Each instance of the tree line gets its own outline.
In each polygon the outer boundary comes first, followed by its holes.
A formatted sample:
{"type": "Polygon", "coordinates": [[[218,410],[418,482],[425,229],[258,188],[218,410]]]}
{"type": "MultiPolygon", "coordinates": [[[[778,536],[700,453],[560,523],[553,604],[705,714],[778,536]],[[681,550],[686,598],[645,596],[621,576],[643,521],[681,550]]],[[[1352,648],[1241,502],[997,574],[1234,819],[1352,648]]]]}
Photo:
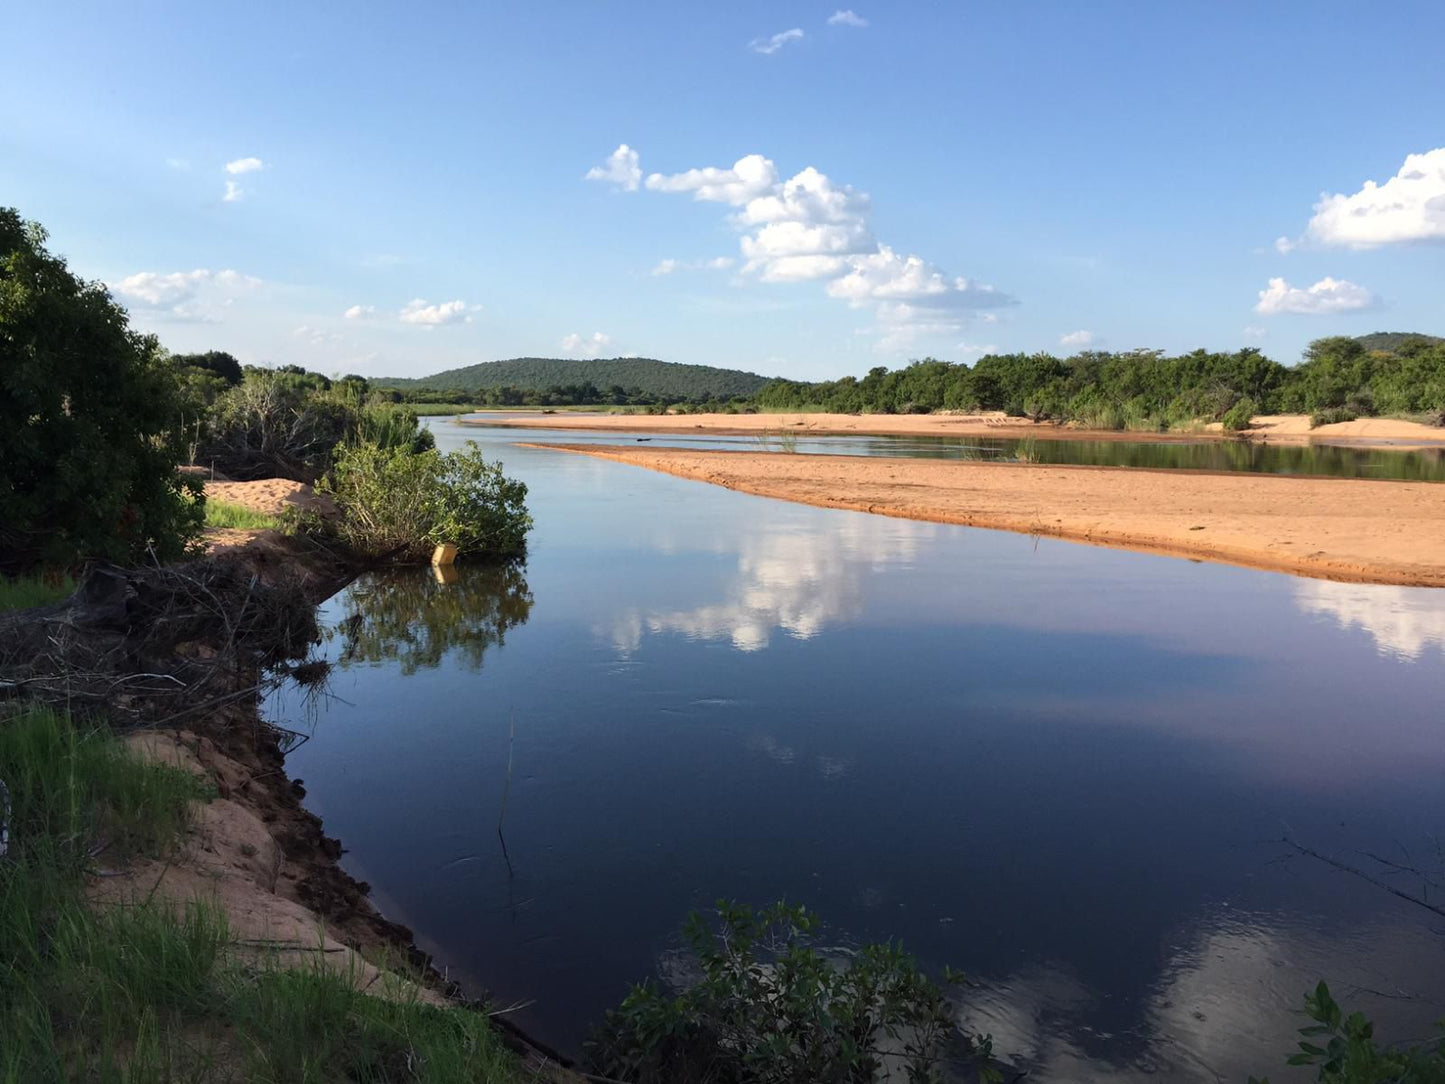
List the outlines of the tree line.
{"type": "Polygon", "coordinates": [[[1438,425],[1445,410],[1445,340],[1403,335],[1393,350],[1370,349],[1356,338],[1327,337],[1311,342],[1300,364],[1287,368],[1251,347],[1230,353],[1201,351],[1171,356],[1160,351],[1084,352],[1065,359],[1047,353],[986,355],[971,366],[927,358],[897,370],[875,367],[864,377],[814,383],[775,379],[750,400],[765,410],[816,409],[844,413],[928,413],[936,411],[1001,411],[1038,420],[1070,421],[1101,429],[1165,429],[1223,420],[1247,423],[1248,415],[1266,413],[1308,413],[1320,423],[1371,415],[1414,416],[1438,425]]]}

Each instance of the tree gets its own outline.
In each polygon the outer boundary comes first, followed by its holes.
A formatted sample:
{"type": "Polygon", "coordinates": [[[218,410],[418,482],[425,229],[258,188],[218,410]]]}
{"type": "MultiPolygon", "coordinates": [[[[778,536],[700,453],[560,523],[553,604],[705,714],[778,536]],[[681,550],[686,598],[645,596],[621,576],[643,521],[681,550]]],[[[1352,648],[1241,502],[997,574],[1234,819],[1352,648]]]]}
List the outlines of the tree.
{"type": "Polygon", "coordinates": [[[243,377],[242,367],[239,361],[228,353],[221,351],[210,351],[203,353],[197,353],[172,356],[176,364],[209,371],[222,378],[229,385],[239,384],[243,377]]]}
{"type": "Polygon", "coordinates": [[[81,280],[45,248],[46,232],[37,224],[24,222],[15,209],[0,208],[0,570],[13,573],[41,567],[64,568],[92,556],[123,562],[139,559],[149,547],[162,560],[178,557],[201,530],[204,515],[199,482],[179,476],[180,435],[172,426],[178,412],[173,369],[154,337],[135,332],[102,283],[81,280]]]}

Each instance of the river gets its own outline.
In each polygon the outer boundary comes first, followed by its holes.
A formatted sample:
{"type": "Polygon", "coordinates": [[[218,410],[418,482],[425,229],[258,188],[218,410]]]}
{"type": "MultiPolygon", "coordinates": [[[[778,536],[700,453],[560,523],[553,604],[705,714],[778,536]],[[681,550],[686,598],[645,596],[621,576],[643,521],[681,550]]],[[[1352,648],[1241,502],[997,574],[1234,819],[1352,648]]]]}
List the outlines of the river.
{"type": "Polygon", "coordinates": [[[1422,1037],[1445,1006],[1445,941],[1431,913],[1281,845],[1286,835],[1415,892],[1420,883],[1367,855],[1442,874],[1436,834],[1445,828],[1445,592],[1327,582],[1047,540],[770,501],[588,457],[514,447],[513,441],[580,437],[472,428],[433,422],[443,449],[475,438],[529,486],[535,528],[524,568],[464,568],[446,585],[429,570],[365,577],[321,608],[335,673],[322,698],[283,689],[267,706],[271,718],[312,735],[287,758],[353,871],[462,983],[487,991],[535,1035],[570,1052],[635,979],[675,969],[684,915],[725,895],[759,905],[785,897],[820,913],[830,945],[898,937],[929,967],[958,966],[979,984],[959,993],[963,1024],[994,1033],[996,1049],[1046,1081],[1291,1079],[1279,1066],[1293,1044],[1303,992],[1324,976],[1342,1000],[1377,1017],[1386,1036],[1422,1037]]]}

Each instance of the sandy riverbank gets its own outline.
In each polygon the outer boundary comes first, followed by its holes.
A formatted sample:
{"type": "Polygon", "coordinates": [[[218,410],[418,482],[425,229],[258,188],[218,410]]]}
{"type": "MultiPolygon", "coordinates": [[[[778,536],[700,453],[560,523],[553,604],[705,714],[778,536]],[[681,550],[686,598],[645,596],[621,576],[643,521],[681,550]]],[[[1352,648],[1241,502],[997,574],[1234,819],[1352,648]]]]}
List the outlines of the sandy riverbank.
{"type": "Polygon", "coordinates": [[[914,519],[977,526],[1341,580],[1415,586],[1445,586],[1445,484],[1111,468],[967,463],[949,461],[579,445],[531,445],[614,460],[762,496],[914,519]]]}
{"type": "MultiPolygon", "coordinates": [[[[860,415],[813,413],[635,415],[560,412],[552,414],[512,414],[458,421],[461,425],[617,432],[681,433],[699,431],[735,435],[791,433],[801,435],[980,437],[1160,442],[1225,438],[1218,423],[1196,432],[1163,433],[1080,429],[994,413],[947,415],[860,415]]],[[[1272,443],[1389,443],[1404,446],[1445,446],[1445,430],[1396,419],[1370,418],[1311,429],[1307,415],[1257,416],[1247,438],[1272,443]]]]}

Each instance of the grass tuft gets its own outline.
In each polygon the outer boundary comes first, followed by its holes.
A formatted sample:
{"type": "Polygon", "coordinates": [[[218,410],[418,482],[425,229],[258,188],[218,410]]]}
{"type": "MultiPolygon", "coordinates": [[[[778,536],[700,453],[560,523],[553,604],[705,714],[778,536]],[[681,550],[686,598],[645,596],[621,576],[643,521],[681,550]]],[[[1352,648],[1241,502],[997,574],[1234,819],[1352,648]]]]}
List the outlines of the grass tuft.
{"type": "Polygon", "coordinates": [[[0,612],[23,609],[52,603],[68,597],[74,590],[74,580],[67,576],[57,577],[39,575],[14,578],[0,576],[0,612]]]}
{"type": "Polygon", "coordinates": [[[229,502],[212,499],[207,499],[205,509],[205,525],[210,528],[229,528],[250,530],[281,529],[283,525],[280,517],[260,512],[229,502]]]}

